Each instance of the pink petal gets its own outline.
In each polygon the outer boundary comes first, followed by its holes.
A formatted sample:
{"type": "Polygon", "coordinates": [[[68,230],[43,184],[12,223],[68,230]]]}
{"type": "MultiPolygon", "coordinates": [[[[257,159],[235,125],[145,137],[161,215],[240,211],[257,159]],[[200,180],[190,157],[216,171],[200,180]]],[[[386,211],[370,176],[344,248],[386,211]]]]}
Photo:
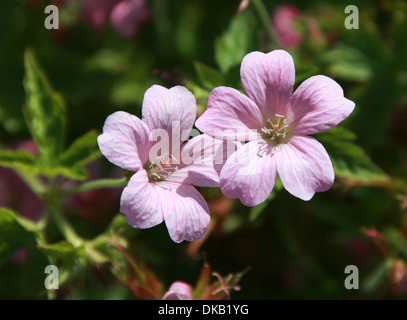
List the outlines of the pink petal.
{"type": "Polygon", "coordinates": [[[127,38],[131,38],[137,36],[139,29],[140,25],[141,25],[148,20],[150,14],[144,0],[128,0],[126,1],[122,1],[115,5],[111,13],[110,20],[112,25],[118,33],[122,36],[127,38]]]}
{"type": "Polygon", "coordinates": [[[283,50],[275,50],[266,54],[259,52],[253,52],[246,55],[242,62],[240,75],[243,87],[248,97],[258,105],[263,115],[263,118],[267,120],[270,117],[276,114],[280,114],[284,115],[292,95],[295,78],[295,69],[293,60],[290,54],[283,50]]]}
{"type": "Polygon", "coordinates": [[[271,146],[259,140],[260,141],[250,141],[241,147],[228,159],[223,168],[220,175],[220,183],[221,189],[225,196],[233,199],[238,197],[245,206],[255,206],[267,199],[273,189],[277,173],[276,165],[271,146]]]}
{"type": "Polygon", "coordinates": [[[190,184],[201,187],[219,187],[219,175],[222,168],[228,157],[236,151],[239,145],[232,141],[224,141],[217,139],[215,139],[205,134],[200,134],[181,146],[181,163],[177,171],[171,175],[170,180],[176,182],[186,184],[190,184]]]}
{"type": "Polygon", "coordinates": [[[152,227],[157,225],[163,221],[163,205],[165,208],[165,203],[163,203],[164,193],[169,192],[156,184],[149,183],[148,177],[145,170],[140,170],[132,176],[128,184],[124,189],[121,196],[120,211],[126,215],[129,224],[134,227],[143,229],[152,227]]]}
{"type": "Polygon", "coordinates": [[[166,193],[164,191],[160,200],[165,222],[170,236],[173,241],[177,243],[184,241],[193,241],[201,238],[207,230],[210,220],[209,210],[206,202],[199,192],[192,186],[187,185],[180,185],[176,188],[172,189],[166,189],[166,193]]]}
{"type": "Polygon", "coordinates": [[[178,141],[180,142],[184,133],[189,134],[196,118],[197,108],[195,98],[192,93],[182,86],[176,86],[168,89],[158,85],[154,85],[145,92],[142,110],[142,120],[149,125],[150,130],[159,129],[163,129],[168,132],[171,140],[172,135],[179,135],[178,141]]]}
{"type": "Polygon", "coordinates": [[[325,149],[317,140],[312,137],[304,136],[294,136],[289,142],[281,145],[281,150],[275,154],[276,157],[277,169],[285,189],[293,195],[303,200],[310,200],[316,192],[322,192],[330,189],[334,181],[334,172],[332,163],[325,149]]]}
{"type": "Polygon", "coordinates": [[[103,134],[98,137],[98,141],[99,147],[102,153],[109,161],[118,166],[131,171],[137,171],[141,169],[145,161],[147,160],[151,144],[149,140],[149,134],[150,132],[146,124],[142,122],[139,118],[126,112],[119,111],[110,115],[106,120],[103,129],[103,134]]]}
{"type": "Polygon", "coordinates": [[[216,87],[211,93],[208,99],[207,109],[197,120],[195,124],[199,130],[215,137],[232,137],[240,141],[245,141],[250,140],[249,131],[252,130],[256,133],[256,129],[262,128],[263,119],[260,111],[257,105],[242,93],[235,89],[227,87],[216,87]]]}
{"type": "Polygon", "coordinates": [[[162,299],[163,300],[193,300],[193,296],[191,286],[185,282],[177,281],[172,284],[169,289],[164,295],[162,299]]]}
{"type": "Polygon", "coordinates": [[[319,133],[335,126],[349,116],[355,107],[355,103],[345,98],[341,86],[331,78],[321,75],[311,77],[302,83],[295,91],[292,100],[290,109],[290,115],[288,119],[289,124],[294,128],[294,134],[305,135],[319,133]]]}

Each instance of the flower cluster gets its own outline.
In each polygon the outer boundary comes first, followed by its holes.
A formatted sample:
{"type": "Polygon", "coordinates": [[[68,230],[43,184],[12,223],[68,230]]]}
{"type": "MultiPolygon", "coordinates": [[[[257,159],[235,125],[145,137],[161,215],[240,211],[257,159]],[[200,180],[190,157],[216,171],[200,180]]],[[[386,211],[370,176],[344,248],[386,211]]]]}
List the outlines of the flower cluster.
{"type": "Polygon", "coordinates": [[[100,149],[109,161],[133,173],[122,194],[120,211],[126,215],[129,224],[137,228],[149,228],[165,221],[171,238],[176,242],[197,240],[202,237],[208,226],[210,218],[208,207],[204,199],[194,186],[203,187],[220,187],[226,197],[240,199],[245,206],[254,206],[266,200],[273,188],[278,174],[285,189],[293,195],[304,200],[310,200],[315,193],[328,190],[334,182],[333,164],[324,148],[315,138],[308,136],[334,127],[354,110],[354,103],[344,97],[342,88],[333,80],[323,75],[313,76],[305,81],[293,92],[295,77],[294,63],[290,54],[282,50],[276,50],[269,53],[252,52],[244,57],[241,67],[241,80],[246,95],[235,89],[227,87],[217,87],[210,93],[206,111],[196,120],[196,102],[194,96],[186,88],[179,86],[168,89],[155,85],[148,89],[144,96],[141,119],[125,112],[116,112],[108,117],[98,141],[100,149]],[[203,132],[188,141],[194,122],[196,127],[203,132]]]}

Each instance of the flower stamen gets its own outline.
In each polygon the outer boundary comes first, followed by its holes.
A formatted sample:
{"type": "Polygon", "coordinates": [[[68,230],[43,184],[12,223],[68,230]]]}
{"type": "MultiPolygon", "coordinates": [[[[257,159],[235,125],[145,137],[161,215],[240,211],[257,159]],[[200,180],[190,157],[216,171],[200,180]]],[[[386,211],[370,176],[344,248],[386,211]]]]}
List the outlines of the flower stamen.
{"type": "Polygon", "coordinates": [[[166,153],[165,155],[157,157],[157,161],[156,163],[152,163],[150,162],[146,169],[150,182],[155,182],[168,180],[172,174],[178,170],[178,167],[172,164],[177,163],[176,158],[172,155],[171,154],[170,158],[166,156],[166,153]]]}
{"type": "Polygon", "coordinates": [[[261,129],[262,134],[265,139],[273,141],[276,145],[282,143],[285,138],[287,137],[289,125],[288,126],[287,120],[284,115],[279,114],[275,114],[273,118],[268,118],[267,121],[267,125],[262,128],[261,129]]]}

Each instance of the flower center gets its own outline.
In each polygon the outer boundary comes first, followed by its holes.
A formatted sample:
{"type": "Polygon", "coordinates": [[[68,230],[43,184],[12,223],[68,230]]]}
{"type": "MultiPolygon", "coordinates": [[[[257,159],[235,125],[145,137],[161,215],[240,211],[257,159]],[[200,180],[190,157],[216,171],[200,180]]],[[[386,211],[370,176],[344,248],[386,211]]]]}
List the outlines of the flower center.
{"type": "Polygon", "coordinates": [[[287,137],[289,133],[288,131],[289,127],[288,123],[287,125],[287,120],[284,116],[279,114],[275,114],[275,116],[267,119],[267,124],[262,128],[261,129],[261,134],[263,138],[267,140],[271,140],[275,145],[282,143],[287,137]]]}
{"type": "Polygon", "coordinates": [[[168,180],[170,178],[171,174],[177,171],[178,167],[173,165],[173,161],[175,161],[176,162],[174,157],[171,154],[171,158],[170,158],[165,155],[164,156],[158,157],[157,161],[155,163],[151,163],[151,162],[148,164],[146,169],[148,176],[150,182],[155,182],[168,180]]]}

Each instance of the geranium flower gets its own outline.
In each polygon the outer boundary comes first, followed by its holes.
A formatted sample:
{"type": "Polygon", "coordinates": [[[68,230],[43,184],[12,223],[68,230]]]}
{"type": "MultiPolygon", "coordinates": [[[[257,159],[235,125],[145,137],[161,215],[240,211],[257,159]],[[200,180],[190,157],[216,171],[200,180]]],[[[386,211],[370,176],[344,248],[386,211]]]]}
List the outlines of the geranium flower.
{"type": "Polygon", "coordinates": [[[292,5],[282,5],[277,7],[273,13],[272,19],[272,23],[280,45],[284,47],[289,47],[296,48],[300,46],[303,40],[303,37],[301,32],[295,28],[295,22],[301,18],[301,13],[298,8],[292,5]]]}
{"type": "Polygon", "coordinates": [[[219,138],[225,135],[222,130],[229,130],[228,136],[234,135],[238,139],[249,141],[236,151],[227,161],[220,174],[220,185],[223,192],[228,198],[239,198],[246,206],[254,206],[266,200],[273,188],[278,173],[286,190],[300,199],[310,200],[316,192],[326,191],[332,186],[334,179],[333,166],[325,149],[316,139],[307,135],[318,133],[333,127],[346,118],[354,109],[354,103],[344,97],[342,88],[334,80],[322,75],[313,76],[305,81],[293,92],[295,77],[294,63],[290,54],[282,50],[276,50],[269,53],[252,52],[244,57],[241,67],[241,81],[247,96],[235,89],[226,87],[215,88],[211,93],[208,100],[207,109],[196,122],[196,126],[203,132],[207,132],[219,138]],[[255,130],[255,134],[247,134],[248,130],[255,130]]]}
{"type": "Polygon", "coordinates": [[[98,137],[98,143],[101,151],[110,162],[134,173],[121,195],[120,211],[126,215],[129,224],[137,228],[150,228],[165,220],[169,234],[173,241],[178,242],[185,240],[191,241],[201,238],[207,229],[210,219],[207,203],[194,186],[205,187],[219,187],[219,172],[227,155],[224,149],[228,145],[205,135],[199,135],[186,142],[181,138],[188,137],[196,117],[197,108],[194,96],[185,87],[177,86],[170,89],[155,85],[146,91],[142,108],[142,119],[122,111],[116,112],[107,118],[103,128],[103,134],[98,137]]]}

